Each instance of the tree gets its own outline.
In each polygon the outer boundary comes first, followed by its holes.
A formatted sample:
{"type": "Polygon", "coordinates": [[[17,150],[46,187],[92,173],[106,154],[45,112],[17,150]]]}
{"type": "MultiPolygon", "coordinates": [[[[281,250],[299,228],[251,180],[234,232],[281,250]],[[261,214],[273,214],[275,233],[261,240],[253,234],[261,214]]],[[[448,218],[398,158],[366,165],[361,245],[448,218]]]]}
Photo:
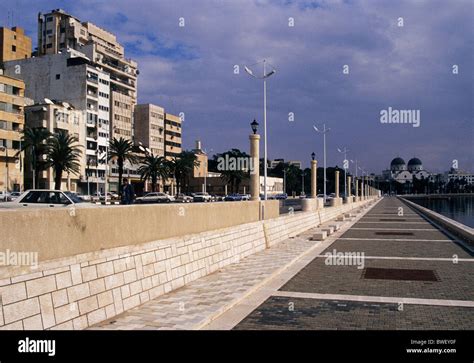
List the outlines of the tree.
{"type": "MultiPolygon", "coordinates": [[[[250,167],[250,156],[246,153],[234,148],[221,154],[214,155],[214,160],[229,160],[230,165],[226,165],[218,170],[221,174],[221,176],[226,182],[230,184],[231,193],[238,193],[241,182],[245,179],[249,178],[249,170],[242,169],[242,165],[246,165],[250,167]]],[[[255,168],[257,166],[251,166],[255,168]]]]}
{"type": "Polygon", "coordinates": [[[119,176],[118,180],[119,186],[118,190],[121,195],[122,180],[124,168],[124,163],[127,159],[131,163],[138,163],[138,158],[133,152],[133,144],[131,140],[125,139],[122,136],[118,139],[115,138],[110,141],[108,154],[109,160],[116,159],[118,167],[118,172],[119,176]]]}
{"type": "Polygon", "coordinates": [[[78,140],[77,137],[69,135],[66,130],[58,130],[60,131],[48,138],[46,146],[46,166],[53,168],[54,172],[55,189],[60,191],[63,172],[71,173],[69,172],[78,173],[80,169],[81,146],[77,144],[78,140]]]}
{"type": "Polygon", "coordinates": [[[26,152],[30,151],[32,159],[32,166],[34,177],[33,188],[37,188],[39,181],[39,176],[41,171],[47,169],[46,163],[43,159],[43,155],[45,154],[47,146],[46,143],[47,139],[52,135],[46,128],[40,127],[31,128],[27,127],[22,131],[21,146],[21,150],[16,154],[19,155],[22,151],[26,152]]]}
{"type": "Polygon", "coordinates": [[[157,183],[160,178],[164,181],[168,178],[170,170],[169,168],[169,164],[165,158],[161,156],[155,156],[152,154],[148,154],[142,161],[142,165],[138,168],[138,172],[140,175],[142,180],[146,181],[150,178],[152,185],[152,191],[155,192],[157,183]]]}
{"type": "Polygon", "coordinates": [[[178,156],[173,158],[169,163],[170,175],[174,177],[176,181],[177,191],[181,191],[181,186],[184,185],[189,178],[190,174],[193,172],[194,168],[200,165],[194,152],[190,151],[182,151],[178,156]]]}

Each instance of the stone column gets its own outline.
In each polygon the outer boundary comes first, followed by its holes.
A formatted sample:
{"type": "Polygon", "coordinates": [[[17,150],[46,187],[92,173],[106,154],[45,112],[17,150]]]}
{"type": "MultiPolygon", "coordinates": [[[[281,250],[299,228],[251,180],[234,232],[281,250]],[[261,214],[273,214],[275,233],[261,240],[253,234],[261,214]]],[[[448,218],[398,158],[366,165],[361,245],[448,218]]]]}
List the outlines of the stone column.
{"type": "Polygon", "coordinates": [[[340,198],[339,189],[339,170],[336,170],[335,173],[335,196],[331,201],[331,206],[338,206],[342,204],[342,198],[340,198]]]}
{"type": "Polygon", "coordinates": [[[317,196],[317,160],[311,160],[311,198],[316,198],[317,196]]]}
{"type": "Polygon", "coordinates": [[[355,202],[358,202],[359,200],[359,190],[358,192],[359,186],[359,181],[356,177],[355,182],[355,202]]]}
{"type": "Polygon", "coordinates": [[[250,142],[250,155],[252,162],[252,168],[250,171],[250,188],[251,200],[257,201],[260,200],[260,196],[259,161],[259,145],[260,135],[256,134],[252,134],[249,136],[250,142]]]}
{"type": "Polygon", "coordinates": [[[351,183],[352,179],[351,176],[347,176],[347,195],[346,197],[347,203],[351,203],[353,201],[351,193],[351,183]]]}

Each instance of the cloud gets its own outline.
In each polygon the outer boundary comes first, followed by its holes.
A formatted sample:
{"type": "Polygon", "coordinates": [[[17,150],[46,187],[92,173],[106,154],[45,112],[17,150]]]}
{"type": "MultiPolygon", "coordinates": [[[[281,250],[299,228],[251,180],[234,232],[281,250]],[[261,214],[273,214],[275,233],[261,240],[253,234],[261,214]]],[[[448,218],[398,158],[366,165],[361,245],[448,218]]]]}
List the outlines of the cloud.
{"type": "Polygon", "coordinates": [[[326,122],[332,129],[328,139],[328,161],[332,164],[343,162],[335,147],[346,146],[351,150],[350,157],[359,159],[366,168],[375,172],[387,167],[391,159],[397,154],[409,156],[414,153],[423,160],[427,169],[448,169],[455,153],[466,169],[473,169],[472,144],[473,54],[472,2],[416,1],[252,1],[176,0],[172,1],[120,0],[109,1],[93,0],[28,2],[7,0],[0,3],[0,14],[13,9],[18,2],[24,25],[35,36],[36,12],[61,7],[81,19],[90,21],[113,32],[126,47],[127,56],[138,60],[141,72],[139,83],[139,102],[155,102],[176,113],[185,111],[186,121],[184,132],[185,146],[192,147],[196,138],[201,138],[204,146],[221,152],[232,147],[248,148],[249,123],[256,117],[262,125],[262,84],[242,73],[234,75],[234,65],[252,64],[266,57],[278,70],[268,81],[268,124],[269,156],[308,161],[312,151],[322,156],[322,139],[311,130],[314,122],[326,122]],[[378,112],[389,107],[421,110],[421,127],[380,125],[378,112]],[[459,65],[460,73],[455,76],[452,72],[453,64],[459,65]],[[295,113],[295,122],[288,122],[289,112],[295,113]],[[350,74],[343,74],[343,65],[349,65],[350,74]],[[396,26],[400,17],[404,19],[404,27],[396,26]],[[180,18],[184,18],[185,26],[179,27],[180,18]],[[293,19],[294,27],[289,26],[289,18],[293,19]],[[447,152],[451,144],[454,152],[447,152]]]}

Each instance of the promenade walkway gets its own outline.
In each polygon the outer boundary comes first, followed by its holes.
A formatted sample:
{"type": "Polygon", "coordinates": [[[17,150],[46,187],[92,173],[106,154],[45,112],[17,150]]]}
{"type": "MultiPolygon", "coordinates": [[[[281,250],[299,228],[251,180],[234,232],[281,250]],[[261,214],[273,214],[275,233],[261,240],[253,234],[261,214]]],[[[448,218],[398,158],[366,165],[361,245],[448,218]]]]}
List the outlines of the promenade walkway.
{"type": "MultiPolygon", "coordinates": [[[[287,239],[268,249],[247,257],[238,263],[227,266],[217,272],[194,281],[181,288],[161,296],[111,319],[98,324],[88,329],[104,329],[123,330],[136,329],[149,330],[172,329],[199,329],[203,327],[215,318],[263,286],[302,258],[316,249],[321,251],[347,228],[352,222],[347,221],[346,226],[322,243],[310,239],[317,229],[311,229],[296,237],[287,239]]],[[[331,224],[335,222],[327,222],[331,224]]]]}
{"type": "MultiPolygon", "coordinates": [[[[384,198],[326,250],[314,258],[298,272],[272,291],[260,305],[235,325],[236,329],[474,329],[474,258],[469,249],[428,221],[397,198],[384,198]],[[324,253],[338,251],[364,254],[364,268],[348,265],[327,265],[324,253]]],[[[212,328],[219,328],[219,321],[215,321],[212,328]]],[[[221,316],[221,325],[225,326],[225,316],[221,316]]]]}
{"type": "Polygon", "coordinates": [[[91,329],[323,329],[474,329],[474,260],[472,252],[453,237],[438,228],[397,198],[384,198],[367,211],[362,209],[351,221],[342,222],[342,228],[324,241],[313,241],[311,237],[317,229],[312,229],[212,274],[95,326],[91,329]],[[365,258],[356,260],[357,264],[327,264],[327,253],[342,252],[365,258]]]}

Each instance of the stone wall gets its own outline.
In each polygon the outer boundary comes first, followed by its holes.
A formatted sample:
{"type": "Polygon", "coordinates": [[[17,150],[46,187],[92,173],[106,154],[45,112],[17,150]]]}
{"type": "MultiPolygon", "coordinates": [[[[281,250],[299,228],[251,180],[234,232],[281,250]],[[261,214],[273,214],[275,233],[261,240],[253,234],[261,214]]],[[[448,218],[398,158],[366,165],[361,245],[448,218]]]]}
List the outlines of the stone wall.
{"type": "MultiPolygon", "coordinates": [[[[263,250],[289,237],[302,232],[366,202],[360,202],[343,206],[325,209],[318,212],[302,212],[262,221],[257,221],[224,228],[142,243],[97,250],[40,262],[36,268],[15,266],[0,268],[0,329],[84,329],[173,290],[230,264],[239,262],[242,258],[263,250]]],[[[221,203],[230,210],[245,203],[221,203]]],[[[97,241],[88,240],[93,246],[97,241]]],[[[115,226],[103,224],[111,229],[115,226]]],[[[56,248],[51,242],[50,249],[56,248]]]]}

